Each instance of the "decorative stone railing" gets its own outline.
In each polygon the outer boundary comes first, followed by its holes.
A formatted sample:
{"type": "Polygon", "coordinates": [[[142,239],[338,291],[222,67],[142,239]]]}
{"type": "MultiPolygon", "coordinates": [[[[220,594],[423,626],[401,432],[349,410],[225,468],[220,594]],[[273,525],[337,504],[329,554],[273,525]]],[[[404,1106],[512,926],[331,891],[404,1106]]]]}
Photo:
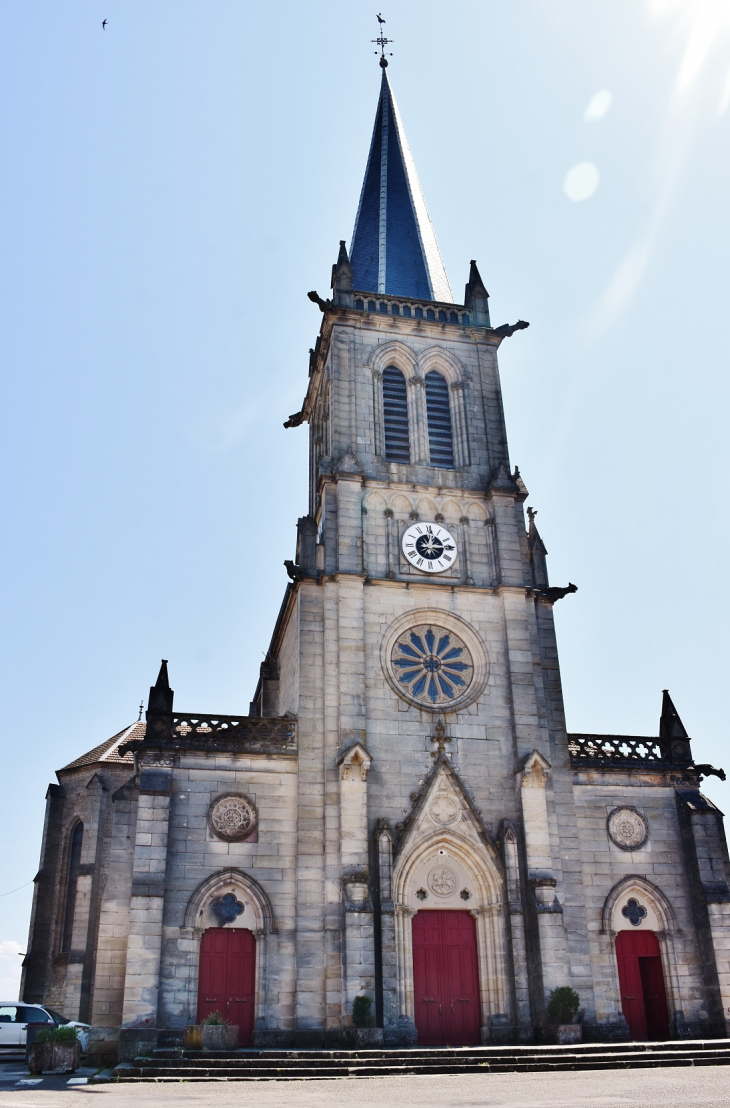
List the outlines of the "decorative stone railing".
{"type": "Polygon", "coordinates": [[[572,767],[626,767],[667,768],[674,764],[669,741],[659,738],[628,736],[614,736],[583,734],[568,734],[568,748],[572,767]]]}
{"type": "Polygon", "coordinates": [[[146,738],[125,744],[123,749],[141,751],[151,748],[163,748],[167,750],[217,750],[229,752],[296,753],[297,747],[296,721],[288,718],[275,718],[194,713],[161,713],[147,712],[146,738]]]}
{"type": "Polygon", "coordinates": [[[354,307],[358,310],[377,314],[407,317],[457,325],[470,326],[471,320],[469,312],[459,305],[425,301],[421,305],[411,300],[405,303],[397,299],[387,296],[355,292],[354,307]]]}

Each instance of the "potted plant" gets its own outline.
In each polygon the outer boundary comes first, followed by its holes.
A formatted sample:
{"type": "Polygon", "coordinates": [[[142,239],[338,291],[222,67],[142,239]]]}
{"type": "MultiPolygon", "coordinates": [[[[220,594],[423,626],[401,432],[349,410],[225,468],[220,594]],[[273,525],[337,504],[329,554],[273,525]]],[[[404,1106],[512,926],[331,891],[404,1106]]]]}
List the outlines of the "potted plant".
{"type": "Polygon", "coordinates": [[[373,1026],[372,1000],[370,996],[362,994],[354,997],[352,1009],[352,1020],[354,1027],[355,1047],[381,1046],[383,1041],[383,1029],[373,1026]]]}
{"type": "Polygon", "coordinates": [[[546,1023],[554,1027],[558,1044],[569,1044],[582,1042],[582,1025],[576,1021],[580,1006],[580,999],[578,993],[569,986],[555,987],[550,993],[546,1013],[546,1023]]]}
{"type": "Polygon", "coordinates": [[[239,1037],[239,1026],[230,1024],[219,1012],[215,1011],[211,1013],[202,1020],[200,1025],[201,1037],[201,1049],[206,1051],[223,1050],[233,1050],[238,1047],[239,1037]]]}
{"type": "Polygon", "coordinates": [[[68,1025],[61,1025],[50,1028],[45,1028],[38,1032],[36,1039],[29,1047],[28,1067],[31,1073],[40,1074],[47,1070],[61,1070],[65,1072],[74,1072],[79,1066],[81,1049],[78,1037],[78,1028],[68,1025]]]}

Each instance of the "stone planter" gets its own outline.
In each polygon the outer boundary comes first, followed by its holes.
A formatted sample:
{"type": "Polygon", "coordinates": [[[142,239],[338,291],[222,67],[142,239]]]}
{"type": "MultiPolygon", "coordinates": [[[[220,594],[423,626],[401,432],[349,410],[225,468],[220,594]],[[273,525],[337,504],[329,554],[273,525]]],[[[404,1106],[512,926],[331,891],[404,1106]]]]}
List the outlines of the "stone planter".
{"type": "Polygon", "coordinates": [[[53,1043],[43,1043],[33,1042],[28,1046],[27,1057],[27,1063],[30,1074],[41,1075],[45,1070],[49,1070],[53,1068],[52,1056],[53,1052],[53,1043]]]}
{"type": "Polygon", "coordinates": [[[74,1072],[80,1064],[81,1048],[79,1041],[63,1043],[52,1043],[52,1069],[67,1072],[74,1072]]]}
{"type": "Polygon", "coordinates": [[[66,1072],[73,1072],[77,1069],[80,1062],[80,1046],[79,1042],[57,1043],[42,1043],[34,1042],[30,1044],[28,1055],[28,1067],[30,1072],[37,1075],[53,1070],[60,1070],[66,1072]]]}
{"type": "Polygon", "coordinates": [[[186,1050],[223,1051],[237,1050],[239,1042],[239,1025],[200,1024],[185,1027],[184,1046],[186,1050]]]}
{"type": "Polygon", "coordinates": [[[557,1025],[556,1029],[557,1037],[557,1043],[560,1045],[566,1045],[580,1043],[582,1042],[582,1024],[568,1024],[566,1025],[557,1025]]]}

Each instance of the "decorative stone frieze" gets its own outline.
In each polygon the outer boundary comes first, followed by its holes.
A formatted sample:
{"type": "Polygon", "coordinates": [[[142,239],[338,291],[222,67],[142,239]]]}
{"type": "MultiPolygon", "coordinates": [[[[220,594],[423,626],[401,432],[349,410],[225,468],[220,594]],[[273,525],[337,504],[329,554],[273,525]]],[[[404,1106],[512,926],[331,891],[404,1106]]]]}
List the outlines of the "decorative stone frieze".
{"type": "Polygon", "coordinates": [[[623,851],[635,851],[641,849],[646,843],[649,831],[647,821],[634,807],[619,807],[610,812],[607,819],[607,826],[608,834],[612,842],[623,851]]]}
{"type": "Polygon", "coordinates": [[[230,842],[240,841],[251,835],[258,825],[258,818],[255,806],[251,800],[242,794],[227,794],[215,798],[210,805],[208,813],[208,825],[213,835],[220,839],[230,842]]]}
{"type": "Polygon", "coordinates": [[[432,893],[440,897],[450,897],[455,891],[459,882],[454,872],[450,868],[443,866],[436,866],[430,872],[427,879],[428,886],[432,893]]]}
{"type": "Polygon", "coordinates": [[[458,805],[453,797],[440,792],[429,805],[428,810],[428,815],[434,824],[440,827],[446,827],[454,824],[458,821],[460,812],[458,805]]]}

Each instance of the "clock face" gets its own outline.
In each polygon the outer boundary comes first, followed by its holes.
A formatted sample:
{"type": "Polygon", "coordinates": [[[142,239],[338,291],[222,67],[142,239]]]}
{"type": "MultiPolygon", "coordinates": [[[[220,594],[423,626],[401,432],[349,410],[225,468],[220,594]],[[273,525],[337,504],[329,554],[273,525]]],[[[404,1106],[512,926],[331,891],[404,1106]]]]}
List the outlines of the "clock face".
{"type": "Polygon", "coordinates": [[[427,573],[440,573],[450,569],[456,559],[457,553],[456,542],[448,530],[436,523],[419,522],[410,526],[403,535],[402,548],[406,559],[416,568],[427,573]]]}

